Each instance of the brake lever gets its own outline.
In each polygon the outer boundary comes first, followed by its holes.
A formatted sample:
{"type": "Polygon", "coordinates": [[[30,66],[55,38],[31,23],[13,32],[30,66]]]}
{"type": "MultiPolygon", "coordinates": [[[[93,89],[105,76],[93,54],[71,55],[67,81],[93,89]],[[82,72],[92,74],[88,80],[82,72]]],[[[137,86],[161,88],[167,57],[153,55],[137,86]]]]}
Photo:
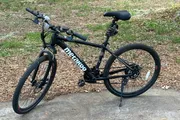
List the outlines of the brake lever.
{"type": "Polygon", "coordinates": [[[38,19],[38,18],[33,19],[35,20],[28,18],[24,18],[27,20],[29,20],[35,23],[36,24],[40,24],[39,20],[38,19]]]}
{"type": "Polygon", "coordinates": [[[70,29],[68,27],[60,26],[57,27],[60,32],[66,32],[70,29]]]}
{"type": "Polygon", "coordinates": [[[32,21],[36,24],[40,24],[40,23],[37,17],[32,21]]]}

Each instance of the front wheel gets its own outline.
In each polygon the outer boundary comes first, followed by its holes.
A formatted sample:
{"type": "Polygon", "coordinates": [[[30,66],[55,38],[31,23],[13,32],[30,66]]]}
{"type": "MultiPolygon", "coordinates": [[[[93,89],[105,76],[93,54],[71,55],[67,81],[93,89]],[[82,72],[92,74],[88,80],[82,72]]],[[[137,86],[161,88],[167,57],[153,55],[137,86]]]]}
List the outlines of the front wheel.
{"type": "Polygon", "coordinates": [[[117,96],[121,96],[125,98],[134,97],[139,95],[143,93],[149,89],[155,82],[157,79],[160,72],[160,66],[161,68],[160,59],[156,51],[150,47],[142,44],[130,44],[118,49],[114,54],[118,57],[116,57],[112,55],[108,60],[105,67],[104,72],[104,77],[108,77],[119,76],[127,76],[129,77],[124,77],[126,80],[125,87],[122,94],[121,88],[123,77],[121,77],[114,79],[108,79],[104,80],[104,83],[107,89],[113,94],[117,96]],[[119,58],[129,65],[131,67],[129,68],[126,66],[121,62],[120,62],[119,58]],[[116,58],[119,57],[118,59],[116,58]]]}
{"type": "Polygon", "coordinates": [[[24,74],[20,79],[18,84],[15,90],[12,102],[13,108],[16,113],[20,114],[24,114],[32,110],[43,98],[47,92],[51,85],[54,79],[56,72],[56,61],[55,57],[54,60],[50,60],[51,58],[47,56],[49,55],[44,55],[40,57],[37,60],[31,64],[24,74]]]}

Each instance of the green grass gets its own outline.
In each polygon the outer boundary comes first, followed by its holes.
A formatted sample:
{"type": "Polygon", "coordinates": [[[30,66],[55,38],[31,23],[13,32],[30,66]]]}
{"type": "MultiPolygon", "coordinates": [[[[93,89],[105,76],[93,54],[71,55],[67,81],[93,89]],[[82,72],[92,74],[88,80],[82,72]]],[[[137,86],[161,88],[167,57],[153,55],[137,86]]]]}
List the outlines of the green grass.
{"type": "Polygon", "coordinates": [[[180,58],[176,58],[176,63],[180,64],[180,58]]]}
{"type": "Polygon", "coordinates": [[[27,40],[29,42],[36,43],[40,43],[41,42],[40,33],[41,32],[29,32],[31,33],[27,33],[25,36],[25,40],[27,40]]]}
{"type": "Polygon", "coordinates": [[[175,36],[172,40],[173,43],[180,43],[180,36],[175,36]]]}
{"type": "Polygon", "coordinates": [[[119,29],[119,33],[115,36],[111,38],[113,43],[112,47],[115,47],[122,42],[130,42],[143,41],[145,40],[162,42],[165,41],[171,41],[175,44],[179,44],[180,42],[179,34],[180,28],[173,20],[177,11],[180,9],[180,5],[175,5],[169,0],[157,0],[155,5],[152,0],[136,0],[126,1],[128,0],[115,1],[101,0],[103,1],[89,0],[80,1],[78,0],[46,0],[48,1],[40,0],[21,0],[23,1],[15,0],[0,0],[0,9],[4,15],[0,19],[1,23],[0,25],[4,28],[9,28],[9,30],[14,31],[19,29],[24,28],[21,32],[22,37],[17,37],[14,39],[9,38],[0,42],[0,57],[5,56],[9,56],[21,54],[26,54],[37,51],[38,48],[36,46],[41,46],[40,33],[38,32],[31,32],[27,33],[23,31],[24,30],[35,31],[37,30],[30,26],[30,21],[23,21],[24,17],[33,17],[26,12],[24,8],[29,7],[35,10],[38,10],[49,15],[53,15],[52,19],[52,23],[58,25],[65,24],[74,30],[80,33],[88,35],[92,39],[88,39],[88,41],[100,43],[104,40],[104,35],[111,21],[111,18],[104,18],[103,15],[104,12],[109,11],[125,9],[129,10],[133,18],[129,21],[118,21],[119,29]],[[152,10],[160,8],[158,7],[162,6],[167,9],[168,10],[155,12],[152,10]],[[8,24],[3,24],[5,20],[8,24]],[[20,14],[21,16],[15,16],[20,14]]]}
{"type": "Polygon", "coordinates": [[[12,40],[10,41],[5,41],[1,43],[0,42],[0,46],[2,49],[6,49],[6,48],[10,49],[17,48],[21,48],[23,45],[24,44],[20,41],[16,41],[12,40]]]}
{"type": "Polygon", "coordinates": [[[21,41],[15,40],[9,40],[7,41],[8,40],[1,42],[0,45],[0,57],[10,56],[20,49],[21,48],[23,47],[23,43],[21,41]]]}
{"type": "Polygon", "coordinates": [[[5,40],[2,42],[0,42],[0,57],[4,57],[8,56],[19,55],[28,54],[33,52],[37,52],[39,48],[40,45],[41,47],[40,33],[34,32],[30,33],[27,33],[24,37],[20,39],[21,38],[17,39],[13,39],[13,38],[5,40]]]}
{"type": "Polygon", "coordinates": [[[179,28],[175,25],[177,24],[175,24],[171,21],[166,20],[162,21],[164,20],[147,20],[149,21],[145,21],[144,24],[144,25],[147,30],[147,31],[151,31],[156,33],[157,34],[166,34],[174,31],[178,29],[179,28]]]}
{"type": "MultiPolygon", "coordinates": [[[[179,43],[179,41],[180,41],[178,36],[179,36],[180,27],[174,22],[173,23],[173,18],[172,16],[176,14],[177,8],[176,9],[172,8],[174,9],[170,9],[168,15],[166,12],[168,11],[164,11],[164,13],[157,13],[150,15],[154,17],[151,18],[151,20],[147,19],[133,19],[129,21],[120,21],[118,22],[119,28],[119,34],[112,38],[116,41],[139,41],[146,40],[161,41],[165,41],[170,40],[174,42],[175,43],[179,43]],[[166,16],[163,16],[163,14],[166,14],[166,16]],[[162,16],[157,16],[160,14],[162,16]]],[[[109,24],[107,23],[103,24],[91,24],[87,25],[87,28],[93,32],[96,32],[97,37],[98,36],[98,32],[100,33],[105,32],[105,31],[109,24]]],[[[99,34],[99,38],[100,36],[102,34],[99,34]]]]}
{"type": "Polygon", "coordinates": [[[94,25],[92,24],[88,24],[87,27],[88,29],[95,32],[98,31],[105,31],[108,27],[110,24],[108,23],[104,23],[102,24],[98,24],[94,25]]]}
{"type": "MultiPolygon", "coordinates": [[[[41,0],[0,0],[0,10],[6,11],[7,10],[18,11],[23,9],[27,7],[30,7],[36,9],[36,7],[40,4],[44,4],[48,5],[52,4],[56,4],[59,0],[45,0],[47,1],[41,0]]],[[[50,7],[45,7],[48,8],[50,7]]]]}

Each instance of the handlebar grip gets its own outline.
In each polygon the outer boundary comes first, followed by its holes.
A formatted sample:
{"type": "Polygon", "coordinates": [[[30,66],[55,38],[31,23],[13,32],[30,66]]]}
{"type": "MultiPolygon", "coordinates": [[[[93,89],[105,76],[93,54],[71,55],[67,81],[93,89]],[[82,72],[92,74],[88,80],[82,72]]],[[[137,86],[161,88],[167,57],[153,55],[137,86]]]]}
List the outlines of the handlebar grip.
{"type": "Polygon", "coordinates": [[[78,33],[74,32],[73,31],[74,36],[75,36],[85,41],[87,40],[87,37],[84,36],[78,33]]]}
{"type": "Polygon", "coordinates": [[[31,8],[26,8],[26,12],[27,11],[34,15],[35,16],[37,16],[37,13],[30,9],[31,8]]]}

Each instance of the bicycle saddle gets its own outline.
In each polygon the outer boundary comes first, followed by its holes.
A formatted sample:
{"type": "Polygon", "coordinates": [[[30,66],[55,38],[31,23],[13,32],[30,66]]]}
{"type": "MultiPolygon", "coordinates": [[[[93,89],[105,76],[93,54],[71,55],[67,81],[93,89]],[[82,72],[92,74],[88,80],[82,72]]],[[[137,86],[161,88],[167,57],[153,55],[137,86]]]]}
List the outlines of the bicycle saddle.
{"type": "Polygon", "coordinates": [[[104,15],[106,17],[114,17],[118,20],[125,20],[123,21],[128,20],[131,18],[131,14],[126,10],[120,10],[122,11],[117,11],[105,12],[104,15]]]}

